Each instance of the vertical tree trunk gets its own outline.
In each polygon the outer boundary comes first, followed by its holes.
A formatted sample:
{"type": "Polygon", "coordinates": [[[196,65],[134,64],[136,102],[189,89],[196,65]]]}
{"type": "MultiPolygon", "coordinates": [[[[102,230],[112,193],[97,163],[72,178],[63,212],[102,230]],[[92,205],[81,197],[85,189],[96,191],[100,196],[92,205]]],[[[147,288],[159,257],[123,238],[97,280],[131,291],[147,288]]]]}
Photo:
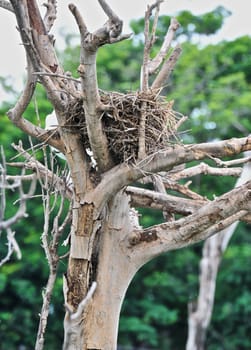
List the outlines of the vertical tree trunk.
{"type": "MultiPolygon", "coordinates": [[[[92,298],[85,308],[81,320],[82,324],[77,327],[77,335],[69,329],[70,327],[66,319],[65,326],[65,333],[71,334],[70,348],[65,346],[65,350],[73,349],[90,350],[115,350],[117,347],[117,338],[120,310],[127,289],[129,284],[139,267],[138,265],[131,261],[129,253],[125,247],[124,242],[133,229],[133,225],[130,218],[131,217],[128,198],[125,194],[119,193],[107,206],[101,226],[97,233],[91,259],[91,270],[88,271],[89,277],[89,285],[95,280],[97,283],[97,288],[92,298]]],[[[72,290],[77,287],[74,284],[67,286],[72,290]]],[[[81,267],[85,268],[84,264],[79,262],[81,267]]]]}
{"type": "Polygon", "coordinates": [[[186,350],[204,350],[207,329],[210,322],[213,307],[217,273],[218,271],[221,255],[219,236],[219,234],[209,238],[205,243],[203,249],[203,256],[200,265],[200,286],[199,295],[196,303],[189,303],[189,316],[188,323],[189,333],[186,348],[186,350]]]}

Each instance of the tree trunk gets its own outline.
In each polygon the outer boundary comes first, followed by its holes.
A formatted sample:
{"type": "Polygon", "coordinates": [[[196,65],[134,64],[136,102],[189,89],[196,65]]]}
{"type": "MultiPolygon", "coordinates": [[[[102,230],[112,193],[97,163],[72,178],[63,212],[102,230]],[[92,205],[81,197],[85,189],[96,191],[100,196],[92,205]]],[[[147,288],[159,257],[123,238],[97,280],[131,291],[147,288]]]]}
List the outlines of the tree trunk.
{"type": "MultiPolygon", "coordinates": [[[[88,350],[94,349],[111,350],[117,348],[117,338],[120,310],[128,286],[140,266],[136,264],[130,258],[129,252],[124,245],[125,240],[135,227],[131,219],[133,215],[129,206],[128,196],[120,192],[107,206],[104,211],[100,229],[97,232],[92,254],[91,260],[86,263],[82,260],[78,258],[78,262],[84,271],[82,273],[84,281],[82,288],[81,295],[84,297],[83,293],[86,283],[84,276],[88,275],[87,289],[95,279],[97,283],[97,288],[92,298],[85,308],[80,321],[74,326],[69,319],[70,315],[66,315],[65,324],[65,336],[64,349],[79,350],[79,349],[88,350]],[[90,269],[86,272],[86,265],[90,269]],[[80,328],[79,322],[83,322],[80,328]]],[[[72,297],[74,289],[79,291],[77,284],[77,279],[72,279],[70,268],[67,275],[68,285],[68,298],[67,303],[71,304],[76,309],[81,300],[76,300],[72,297]]],[[[77,272],[81,275],[80,271],[77,272]]]]}

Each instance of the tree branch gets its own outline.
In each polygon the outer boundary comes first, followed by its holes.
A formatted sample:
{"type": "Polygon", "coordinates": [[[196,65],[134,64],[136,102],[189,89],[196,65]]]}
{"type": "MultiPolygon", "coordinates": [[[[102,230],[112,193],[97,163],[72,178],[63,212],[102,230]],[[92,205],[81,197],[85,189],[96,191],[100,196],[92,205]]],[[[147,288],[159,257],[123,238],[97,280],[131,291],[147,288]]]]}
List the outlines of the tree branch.
{"type": "Polygon", "coordinates": [[[90,289],[85,297],[79,304],[76,312],[73,311],[71,306],[67,303],[68,285],[67,279],[64,276],[63,283],[64,297],[65,301],[66,315],[64,321],[64,339],[63,350],[75,349],[79,348],[81,336],[81,327],[79,326],[82,321],[83,312],[86,307],[90,301],[96,289],[97,285],[98,284],[94,281],[92,284],[90,289]]]}
{"type": "Polygon", "coordinates": [[[35,192],[36,184],[36,179],[34,176],[31,180],[31,184],[28,193],[24,194],[22,186],[22,178],[26,175],[21,173],[20,178],[11,179],[12,183],[8,183],[8,177],[6,173],[6,162],[2,146],[1,151],[2,164],[0,164],[0,189],[1,193],[0,198],[0,238],[2,231],[6,231],[7,237],[7,242],[8,250],[4,258],[0,259],[0,267],[9,260],[13,252],[16,252],[18,259],[21,259],[21,252],[15,238],[15,233],[11,227],[21,219],[27,216],[26,211],[26,204],[27,202],[35,192]],[[18,200],[19,206],[16,212],[11,218],[5,219],[6,201],[6,189],[14,190],[18,188],[19,194],[19,198],[18,200]]]}
{"type": "Polygon", "coordinates": [[[14,12],[13,8],[9,1],[1,0],[0,1],[0,7],[1,7],[11,12],[14,12]]]}
{"type": "Polygon", "coordinates": [[[63,194],[65,198],[70,199],[72,198],[73,194],[72,189],[68,185],[66,181],[66,179],[60,177],[32,156],[31,154],[24,150],[21,144],[17,145],[12,144],[13,148],[17,150],[17,151],[27,160],[23,163],[20,164],[12,163],[8,165],[15,166],[21,166],[26,169],[29,170],[36,172],[37,176],[42,179],[47,180],[51,187],[63,194]]]}
{"type": "Polygon", "coordinates": [[[144,263],[155,256],[167,251],[184,247],[195,243],[205,239],[222,230],[229,226],[234,222],[241,219],[251,209],[251,180],[245,184],[219,197],[213,201],[206,204],[195,212],[187,217],[178,220],[174,222],[165,223],[142,230],[136,230],[129,239],[129,244],[135,248],[133,254],[137,254],[139,260],[144,260],[144,263]]]}
{"type": "Polygon", "coordinates": [[[208,201],[204,200],[192,200],[180,197],[176,197],[171,195],[149,190],[130,186],[127,186],[125,191],[131,198],[131,205],[134,207],[142,207],[163,210],[163,208],[169,212],[173,213],[177,213],[183,215],[189,215],[199,209],[203,205],[208,201]]]}
{"type": "Polygon", "coordinates": [[[42,4],[46,7],[46,13],[43,20],[45,27],[47,33],[49,33],[56,19],[57,11],[57,5],[56,0],[48,0],[47,3],[42,4]]]}
{"type": "Polygon", "coordinates": [[[173,70],[181,54],[182,50],[179,44],[174,49],[172,53],[169,58],[165,61],[160,71],[154,81],[151,87],[153,90],[157,90],[162,88],[165,84],[173,70]]]}
{"type": "Polygon", "coordinates": [[[204,143],[192,145],[175,145],[174,147],[164,151],[160,151],[147,157],[134,165],[124,164],[124,163],[115,167],[104,174],[102,180],[95,189],[94,191],[87,193],[82,203],[95,203],[95,208],[102,208],[105,203],[116,193],[124,187],[150,174],[171,170],[174,166],[196,160],[200,160],[212,157],[216,157],[232,156],[251,149],[251,136],[247,137],[241,138],[234,138],[227,140],[209,143],[204,143]],[[103,193],[103,196],[99,196],[98,193],[103,193]]]}
{"type": "Polygon", "coordinates": [[[85,115],[87,127],[88,136],[91,148],[94,158],[97,162],[98,168],[101,172],[110,168],[112,164],[108,149],[108,144],[107,139],[102,129],[102,116],[101,103],[98,88],[96,68],[96,55],[100,43],[100,39],[96,32],[92,35],[90,34],[80,13],[75,5],[71,4],[70,3],[69,8],[74,16],[79,28],[81,39],[81,50],[80,65],[78,70],[80,75],[84,100],[83,104],[84,104],[85,115]]]}
{"type": "Polygon", "coordinates": [[[153,45],[156,39],[155,35],[156,33],[160,4],[164,1],[162,0],[157,0],[153,5],[149,6],[147,6],[147,9],[145,13],[144,38],[145,36],[144,52],[143,57],[143,64],[141,68],[141,90],[143,91],[147,91],[148,89],[149,70],[150,52],[153,45]],[[152,15],[152,13],[154,9],[156,9],[152,28],[151,35],[150,34],[150,19],[152,15]]]}
{"type": "Polygon", "coordinates": [[[196,166],[188,168],[176,173],[177,174],[172,174],[172,180],[177,180],[195,176],[201,174],[219,176],[232,176],[236,177],[240,176],[241,172],[242,172],[242,168],[229,168],[231,169],[225,168],[214,168],[203,162],[196,166]]]}
{"type": "Polygon", "coordinates": [[[172,18],[167,32],[161,47],[158,53],[148,64],[148,68],[149,74],[153,74],[158,68],[162,63],[169,51],[171,47],[171,44],[174,38],[175,33],[179,27],[180,25],[176,18],[172,18]]]}

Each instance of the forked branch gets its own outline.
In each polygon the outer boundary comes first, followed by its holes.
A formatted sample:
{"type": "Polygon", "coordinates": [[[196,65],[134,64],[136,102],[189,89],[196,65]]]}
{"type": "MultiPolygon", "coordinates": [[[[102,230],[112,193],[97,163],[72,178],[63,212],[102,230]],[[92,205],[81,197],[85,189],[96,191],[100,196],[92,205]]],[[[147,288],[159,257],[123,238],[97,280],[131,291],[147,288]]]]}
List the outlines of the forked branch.
{"type": "Polygon", "coordinates": [[[116,193],[124,187],[148,175],[151,175],[163,171],[168,171],[177,165],[187,163],[196,160],[206,159],[210,157],[216,157],[232,156],[251,149],[251,136],[247,137],[239,138],[209,143],[204,143],[192,145],[177,145],[173,148],[164,151],[160,151],[155,154],[151,155],[134,165],[122,164],[115,167],[103,175],[103,178],[94,191],[87,193],[82,204],[86,203],[95,203],[96,208],[103,208],[103,205],[116,193]],[[98,194],[100,190],[103,194],[102,199],[98,194]]]}
{"type": "Polygon", "coordinates": [[[204,205],[196,212],[186,217],[173,222],[165,223],[142,230],[138,230],[134,232],[129,240],[130,244],[134,246],[134,254],[138,254],[139,259],[144,259],[145,262],[162,253],[174,249],[178,249],[205,239],[222,230],[229,226],[234,222],[244,217],[251,209],[251,180],[245,184],[227,193],[204,205]]]}

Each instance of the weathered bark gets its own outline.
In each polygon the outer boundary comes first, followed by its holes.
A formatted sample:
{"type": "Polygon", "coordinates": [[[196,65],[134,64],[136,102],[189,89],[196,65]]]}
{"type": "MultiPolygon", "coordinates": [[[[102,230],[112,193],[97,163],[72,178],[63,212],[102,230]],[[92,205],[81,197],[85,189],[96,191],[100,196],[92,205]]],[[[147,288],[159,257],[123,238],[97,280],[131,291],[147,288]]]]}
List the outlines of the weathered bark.
{"type": "MultiPolygon", "coordinates": [[[[74,350],[79,349],[79,344],[81,344],[81,349],[87,350],[94,349],[107,350],[116,349],[119,318],[120,310],[124,297],[129,284],[139,267],[130,257],[130,253],[129,246],[125,246],[125,242],[132,231],[139,227],[135,227],[135,217],[135,213],[131,211],[129,204],[129,197],[124,193],[119,193],[110,202],[105,211],[104,216],[100,223],[100,227],[93,247],[92,255],[89,259],[89,281],[82,287],[88,289],[93,280],[97,282],[97,288],[92,299],[89,303],[78,321],[79,323],[84,322],[84,328],[78,326],[76,331],[73,330],[75,323],[70,321],[70,315],[66,314],[65,325],[65,334],[71,338],[69,349],[74,350]]],[[[76,309],[80,301],[79,299],[74,301],[76,309]]],[[[69,300],[69,294],[72,287],[68,285],[68,302],[69,300]]],[[[82,295],[82,299],[86,295],[82,295]]],[[[81,267],[83,270],[83,263],[81,267]]]]}

